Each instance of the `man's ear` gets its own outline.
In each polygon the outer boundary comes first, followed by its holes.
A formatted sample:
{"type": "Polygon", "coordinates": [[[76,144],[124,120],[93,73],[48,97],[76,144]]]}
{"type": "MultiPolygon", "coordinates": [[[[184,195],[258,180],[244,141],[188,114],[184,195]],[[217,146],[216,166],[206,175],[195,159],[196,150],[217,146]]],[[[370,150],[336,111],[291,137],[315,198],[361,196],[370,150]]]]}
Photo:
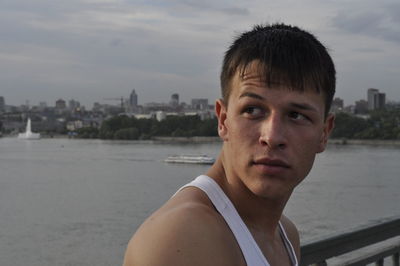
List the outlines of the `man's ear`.
{"type": "Polygon", "coordinates": [[[335,115],[331,113],[329,113],[326,119],[325,119],[323,132],[322,133],[319,145],[318,153],[322,152],[325,150],[328,140],[329,137],[334,127],[335,121],[335,115]]]}
{"type": "Polygon", "coordinates": [[[218,133],[221,139],[224,141],[228,140],[228,131],[226,125],[227,109],[222,99],[218,99],[216,102],[215,106],[215,110],[218,120],[218,133]]]}

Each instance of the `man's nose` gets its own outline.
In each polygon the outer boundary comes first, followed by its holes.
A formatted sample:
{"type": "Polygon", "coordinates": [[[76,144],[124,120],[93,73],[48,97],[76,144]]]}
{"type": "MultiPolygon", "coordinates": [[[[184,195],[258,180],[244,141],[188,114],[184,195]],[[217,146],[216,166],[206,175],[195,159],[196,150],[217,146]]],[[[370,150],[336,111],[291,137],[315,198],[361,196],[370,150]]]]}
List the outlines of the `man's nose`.
{"type": "Polygon", "coordinates": [[[269,146],[269,149],[284,149],[287,145],[286,132],[286,128],[285,123],[279,114],[271,113],[263,123],[262,122],[260,133],[259,141],[261,145],[269,146]]]}

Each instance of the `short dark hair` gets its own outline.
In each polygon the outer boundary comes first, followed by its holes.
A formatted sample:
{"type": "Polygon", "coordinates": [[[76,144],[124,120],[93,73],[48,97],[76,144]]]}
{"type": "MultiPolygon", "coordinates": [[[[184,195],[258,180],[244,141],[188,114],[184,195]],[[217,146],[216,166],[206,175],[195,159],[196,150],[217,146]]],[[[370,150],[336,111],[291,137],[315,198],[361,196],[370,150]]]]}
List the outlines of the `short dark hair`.
{"type": "Polygon", "coordinates": [[[272,83],[275,83],[287,85],[290,89],[302,91],[309,88],[315,89],[319,93],[323,92],[325,99],[325,116],[329,111],[335,91],[336,81],[336,74],[334,64],[326,48],[311,33],[294,26],[282,24],[273,24],[271,25],[257,25],[250,31],[244,33],[237,37],[226,53],[224,59],[220,78],[223,101],[227,104],[230,94],[230,87],[233,76],[239,71],[242,76],[251,62],[258,61],[262,67],[261,74],[270,88],[272,83]]]}

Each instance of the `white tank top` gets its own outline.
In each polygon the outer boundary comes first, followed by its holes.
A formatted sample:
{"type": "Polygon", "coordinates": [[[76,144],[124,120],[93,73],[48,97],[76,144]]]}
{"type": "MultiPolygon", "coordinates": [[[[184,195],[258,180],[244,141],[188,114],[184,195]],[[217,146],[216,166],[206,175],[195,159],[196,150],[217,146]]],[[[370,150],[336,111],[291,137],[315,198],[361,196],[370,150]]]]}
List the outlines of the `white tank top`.
{"type": "MultiPolygon", "coordinates": [[[[245,224],[232,203],[217,183],[211,178],[205,175],[201,175],[191,182],[185,185],[178,190],[178,192],[184,188],[192,186],[196,187],[205,192],[217,210],[223,217],[233,233],[241,249],[243,255],[246,262],[247,266],[270,266],[270,265],[245,224]]],[[[280,233],[293,266],[298,266],[298,262],[292,245],[288,238],[284,228],[280,221],[279,224],[280,233]]]]}

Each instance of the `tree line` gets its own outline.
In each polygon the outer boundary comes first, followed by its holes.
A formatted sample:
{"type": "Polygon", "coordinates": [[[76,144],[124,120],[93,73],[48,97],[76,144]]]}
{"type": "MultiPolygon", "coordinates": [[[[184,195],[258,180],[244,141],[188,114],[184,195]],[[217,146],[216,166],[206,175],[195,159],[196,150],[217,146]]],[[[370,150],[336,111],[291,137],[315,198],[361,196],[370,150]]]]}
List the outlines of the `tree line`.
{"type": "Polygon", "coordinates": [[[104,121],[99,129],[95,128],[82,128],[77,131],[78,137],[85,138],[117,139],[122,140],[127,140],[150,139],[155,136],[183,137],[200,136],[217,136],[217,118],[201,120],[199,116],[167,116],[167,118],[161,121],[154,119],[139,119],[123,115],[111,118],[104,121]]]}
{"type": "Polygon", "coordinates": [[[395,140],[400,139],[400,107],[387,109],[377,110],[369,112],[369,118],[366,119],[345,113],[340,113],[336,114],[335,127],[332,133],[331,137],[334,138],[359,139],[372,139],[395,140]]]}
{"type": "MultiPolygon", "coordinates": [[[[217,136],[217,118],[201,120],[199,116],[168,116],[165,120],[159,121],[155,119],[136,119],[135,117],[121,116],[117,116],[104,121],[99,129],[95,128],[82,128],[77,131],[78,137],[85,138],[118,139],[126,140],[149,139],[155,136],[185,137],[198,136],[217,136]]],[[[330,138],[363,139],[391,139],[393,140],[400,139],[400,107],[394,108],[372,111],[367,119],[359,117],[346,113],[336,113],[335,127],[330,138]]]]}

